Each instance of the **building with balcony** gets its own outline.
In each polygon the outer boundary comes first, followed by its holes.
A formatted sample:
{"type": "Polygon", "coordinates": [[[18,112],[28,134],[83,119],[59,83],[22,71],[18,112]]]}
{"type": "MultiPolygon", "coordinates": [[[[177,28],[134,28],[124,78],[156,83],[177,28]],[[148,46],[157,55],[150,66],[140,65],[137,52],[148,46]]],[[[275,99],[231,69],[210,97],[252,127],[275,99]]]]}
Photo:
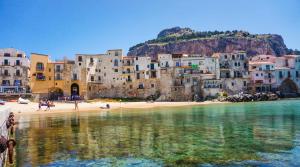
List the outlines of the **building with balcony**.
{"type": "Polygon", "coordinates": [[[212,57],[218,58],[220,65],[219,64],[220,70],[220,76],[221,82],[220,86],[221,90],[228,93],[229,94],[236,94],[242,92],[246,92],[249,84],[250,83],[250,79],[248,71],[248,59],[246,53],[242,51],[234,51],[236,52],[228,53],[215,53],[212,57]]]}
{"type": "Polygon", "coordinates": [[[177,101],[196,100],[210,96],[215,96],[219,91],[219,81],[213,82],[213,80],[219,80],[219,63],[217,58],[198,55],[176,54],[158,54],[158,61],[160,65],[161,70],[160,79],[160,91],[161,95],[160,100],[171,100],[177,101]],[[205,86],[205,83],[217,83],[213,86],[205,86]]]}
{"type": "Polygon", "coordinates": [[[81,73],[81,79],[87,83],[87,91],[86,95],[88,98],[111,97],[126,97],[131,98],[136,97],[141,98],[145,98],[154,94],[157,87],[157,79],[159,76],[159,71],[157,71],[158,65],[156,62],[152,62],[150,57],[131,57],[123,56],[123,52],[120,48],[115,50],[109,50],[104,54],[76,54],[76,64],[80,71],[84,71],[86,73],[81,73]]]}
{"type": "Polygon", "coordinates": [[[30,82],[30,86],[33,94],[38,96],[40,98],[48,98],[54,100],[58,99],[59,97],[66,96],[72,97],[75,96],[84,96],[86,89],[86,83],[80,80],[78,76],[80,76],[80,72],[77,68],[74,61],[68,60],[67,59],[59,61],[51,61],[48,55],[43,54],[31,53],[30,69],[31,73],[30,82]]]}
{"type": "Polygon", "coordinates": [[[0,95],[22,95],[26,94],[30,92],[29,85],[29,81],[28,77],[29,73],[29,59],[28,59],[23,51],[12,48],[7,48],[3,49],[0,49],[0,95]]]}

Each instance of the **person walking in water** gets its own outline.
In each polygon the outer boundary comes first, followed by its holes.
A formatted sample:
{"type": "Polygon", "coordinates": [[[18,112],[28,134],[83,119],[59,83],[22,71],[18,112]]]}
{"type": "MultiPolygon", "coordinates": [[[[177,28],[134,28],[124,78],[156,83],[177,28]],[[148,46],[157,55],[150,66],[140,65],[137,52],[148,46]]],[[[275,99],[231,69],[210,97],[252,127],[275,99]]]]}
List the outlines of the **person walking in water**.
{"type": "Polygon", "coordinates": [[[75,110],[78,110],[78,102],[75,98],[74,102],[75,106],[75,110]]]}

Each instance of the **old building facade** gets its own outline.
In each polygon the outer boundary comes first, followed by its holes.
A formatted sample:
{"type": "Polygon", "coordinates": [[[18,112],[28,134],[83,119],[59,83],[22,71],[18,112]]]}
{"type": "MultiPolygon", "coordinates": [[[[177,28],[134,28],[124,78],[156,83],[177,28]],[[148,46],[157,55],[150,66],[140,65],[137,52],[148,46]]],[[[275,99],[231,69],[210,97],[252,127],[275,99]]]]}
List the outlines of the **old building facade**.
{"type": "Polygon", "coordinates": [[[85,82],[80,81],[80,75],[79,71],[76,67],[74,61],[69,60],[55,61],[51,61],[48,55],[33,53],[31,55],[30,69],[31,73],[30,81],[30,85],[32,93],[40,98],[46,97],[52,99],[57,99],[63,96],[73,96],[71,95],[84,96],[86,89],[85,82]]]}
{"type": "Polygon", "coordinates": [[[1,83],[0,90],[0,94],[7,95],[7,94],[11,94],[20,95],[28,93],[30,91],[29,86],[29,81],[28,77],[29,73],[29,59],[26,57],[25,52],[12,48],[8,48],[4,49],[0,49],[0,75],[1,73],[0,82],[1,83]]]}
{"type": "Polygon", "coordinates": [[[246,53],[241,51],[235,51],[237,52],[229,53],[217,53],[212,56],[216,58],[219,60],[220,64],[220,75],[221,83],[220,87],[222,91],[226,92],[229,94],[236,94],[242,92],[247,92],[248,86],[250,82],[250,79],[248,71],[248,61],[246,53]]]}

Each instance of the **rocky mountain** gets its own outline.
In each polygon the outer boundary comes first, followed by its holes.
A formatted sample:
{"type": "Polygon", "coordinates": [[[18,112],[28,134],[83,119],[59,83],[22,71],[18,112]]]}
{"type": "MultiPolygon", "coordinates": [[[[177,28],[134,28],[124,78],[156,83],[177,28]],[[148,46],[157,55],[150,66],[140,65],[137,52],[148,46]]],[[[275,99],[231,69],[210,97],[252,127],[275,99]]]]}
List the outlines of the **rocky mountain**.
{"type": "Polygon", "coordinates": [[[282,37],[276,34],[251,34],[247,32],[234,30],[235,31],[210,31],[202,32],[191,30],[190,28],[186,28],[174,27],[175,28],[165,29],[159,33],[156,39],[149,40],[143,43],[138,44],[134,46],[129,49],[128,56],[143,56],[147,55],[156,58],[157,54],[162,53],[175,53],[198,54],[210,56],[214,53],[219,52],[229,52],[241,50],[247,52],[249,56],[260,54],[268,54],[272,55],[281,56],[287,54],[292,54],[296,52],[287,48],[282,37]]]}

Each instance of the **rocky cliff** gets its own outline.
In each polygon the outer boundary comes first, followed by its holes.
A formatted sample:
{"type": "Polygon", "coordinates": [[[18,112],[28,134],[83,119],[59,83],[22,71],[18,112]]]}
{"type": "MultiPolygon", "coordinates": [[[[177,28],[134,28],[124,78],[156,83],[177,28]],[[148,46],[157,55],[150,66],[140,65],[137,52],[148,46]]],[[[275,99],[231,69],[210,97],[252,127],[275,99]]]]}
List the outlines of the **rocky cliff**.
{"type": "Polygon", "coordinates": [[[269,54],[273,55],[280,56],[287,54],[291,54],[295,52],[287,48],[282,37],[276,34],[251,34],[247,32],[243,31],[216,31],[198,32],[187,28],[173,27],[175,28],[165,29],[159,33],[156,39],[146,41],[146,42],[138,44],[134,46],[129,49],[128,56],[143,56],[147,55],[156,58],[157,54],[162,53],[175,53],[198,54],[205,55],[209,56],[216,52],[229,52],[241,50],[247,52],[249,56],[260,54],[269,54]]]}

